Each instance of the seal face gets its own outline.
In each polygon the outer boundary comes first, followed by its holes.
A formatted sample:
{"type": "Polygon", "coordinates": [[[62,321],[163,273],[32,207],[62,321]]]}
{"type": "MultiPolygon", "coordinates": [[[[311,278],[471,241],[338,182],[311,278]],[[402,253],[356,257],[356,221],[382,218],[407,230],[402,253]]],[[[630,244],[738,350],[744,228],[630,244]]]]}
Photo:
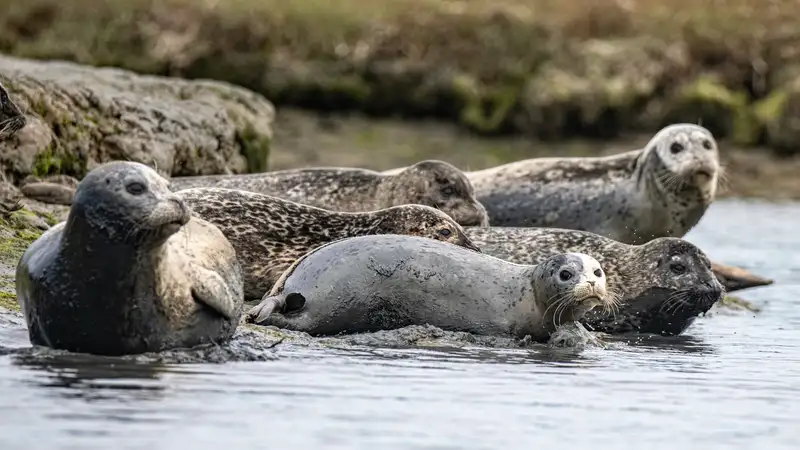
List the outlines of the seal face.
{"type": "Polygon", "coordinates": [[[562,322],[577,320],[581,314],[598,305],[612,309],[615,299],[605,291],[605,276],[597,261],[586,255],[556,255],[538,266],[518,265],[431,239],[387,234],[346,238],[317,248],[297,260],[282,275],[262,301],[247,313],[246,321],[307,332],[313,335],[324,335],[396,329],[404,326],[429,324],[446,330],[471,332],[476,334],[529,336],[543,342],[562,322]]]}
{"type": "Polygon", "coordinates": [[[7,89],[0,82],[0,139],[4,139],[12,136],[25,126],[27,122],[25,116],[17,105],[13,102],[7,89]]]}
{"type": "Polygon", "coordinates": [[[468,228],[464,231],[484,253],[518,264],[539,264],[556,254],[570,252],[581,252],[593,256],[602,266],[606,274],[608,291],[620,300],[618,307],[611,311],[591,310],[580,321],[589,329],[613,334],[635,332],[669,335],[681,334],[700,314],[705,313],[724,296],[724,289],[711,269],[711,264],[705,253],[689,242],[678,238],[659,238],[642,245],[627,245],[593,233],[574,230],[546,228],[468,228]]]}
{"type": "Polygon", "coordinates": [[[298,258],[317,247],[329,242],[350,237],[375,234],[396,234],[422,236],[479,251],[466,236],[462,228],[452,219],[444,213],[431,207],[420,205],[401,205],[371,212],[353,213],[331,211],[253,192],[220,188],[193,188],[176,192],[177,196],[189,205],[194,214],[212,223],[221,230],[234,247],[244,270],[244,290],[246,299],[259,299],[268,292],[280,275],[298,258]]]}
{"type": "Polygon", "coordinates": [[[30,341],[34,344],[72,351],[111,355],[139,353],[227,340],[232,335],[240,317],[243,301],[241,271],[232,246],[212,224],[193,217],[183,202],[169,191],[167,181],[147,166],[131,162],[114,162],[102,165],[91,171],[78,186],[67,220],[49,229],[25,251],[17,267],[17,296],[28,325],[30,341]]]}
{"type": "Polygon", "coordinates": [[[270,195],[299,203],[335,211],[350,212],[364,212],[407,204],[418,204],[432,207],[442,210],[462,225],[488,226],[488,218],[485,208],[475,197],[473,187],[463,172],[443,161],[429,160],[418,163],[390,176],[369,170],[351,168],[310,168],[241,175],[182,177],[172,179],[171,188],[176,191],[197,187],[216,187],[242,190],[270,195]]]}
{"type": "Polygon", "coordinates": [[[580,158],[541,158],[524,160],[467,174],[475,188],[478,198],[487,209],[492,225],[511,227],[548,227],[588,231],[630,244],[641,244],[657,237],[682,237],[698,222],[715,197],[720,171],[716,141],[707,129],[693,124],[675,124],[660,130],[643,149],[606,157],[580,158]]]}

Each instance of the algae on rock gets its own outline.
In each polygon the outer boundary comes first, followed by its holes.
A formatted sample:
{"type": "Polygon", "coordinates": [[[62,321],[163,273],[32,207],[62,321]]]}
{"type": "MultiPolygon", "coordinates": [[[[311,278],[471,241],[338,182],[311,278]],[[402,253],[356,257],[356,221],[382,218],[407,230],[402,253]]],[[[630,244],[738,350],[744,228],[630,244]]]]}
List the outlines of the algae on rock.
{"type": "Polygon", "coordinates": [[[138,75],[125,70],[110,68],[94,68],[60,61],[42,62],[0,56],[0,70],[11,94],[27,115],[28,124],[14,136],[0,142],[0,166],[9,179],[18,181],[29,175],[40,176],[63,174],[81,178],[96,165],[112,160],[132,160],[150,165],[166,176],[241,173],[252,167],[265,169],[274,116],[274,106],[261,95],[223,82],[197,81],[138,75]]]}

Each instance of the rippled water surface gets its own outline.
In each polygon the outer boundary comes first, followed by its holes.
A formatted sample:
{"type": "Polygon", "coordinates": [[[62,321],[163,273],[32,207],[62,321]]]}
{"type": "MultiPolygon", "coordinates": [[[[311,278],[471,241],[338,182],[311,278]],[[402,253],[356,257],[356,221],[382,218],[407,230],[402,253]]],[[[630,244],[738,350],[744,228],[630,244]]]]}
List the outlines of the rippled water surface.
{"type": "MultiPolygon", "coordinates": [[[[330,348],[282,344],[271,350],[277,358],[270,361],[215,364],[173,364],[109,361],[86,356],[35,356],[10,352],[0,357],[0,449],[111,448],[120,449],[317,448],[371,449],[375,448],[486,449],[509,448],[645,448],[649,449],[728,448],[798,448],[800,444],[800,300],[800,237],[800,206],[719,200],[687,238],[702,247],[714,260],[747,268],[777,280],[773,286],[743,292],[741,296],[764,308],[759,314],[727,310],[699,319],[684,336],[623,343],[580,351],[474,348],[443,350],[424,349],[330,348]]],[[[18,324],[0,322],[0,347],[27,346],[27,337],[18,324]]]]}

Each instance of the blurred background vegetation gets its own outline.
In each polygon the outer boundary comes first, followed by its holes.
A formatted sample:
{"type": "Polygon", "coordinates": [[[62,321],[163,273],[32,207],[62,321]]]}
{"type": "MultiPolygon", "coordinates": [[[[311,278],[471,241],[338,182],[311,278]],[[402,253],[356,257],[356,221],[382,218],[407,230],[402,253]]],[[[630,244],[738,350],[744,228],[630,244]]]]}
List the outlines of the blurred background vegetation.
{"type": "MultiPolygon", "coordinates": [[[[472,136],[494,137],[484,159],[443,158],[455,163],[486,165],[531,154],[530,137],[544,143],[580,138],[608,141],[633,133],[651,134],[670,122],[693,122],[707,126],[718,138],[740,148],[763,147],[772,158],[800,152],[800,1],[790,0],[380,0],[5,0],[0,13],[0,53],[42,59],[64,59],[97,66],[116,66],[141,73],[229,81],[263,94],[279,108],[274,143],[302,148],[296,137],[312,131],[293,119],[292,110],[313,111],[323,133],[327,118],[353,112],[369,118],[431,119],[472,136]],[[526,153],[501,140],[512,136],[528,139],[526,153]]],[[[443,156],[431,148],[445,144],[463,149],[467,141],[447,139],[392,153],[406,155],[385,165],[404,163],[409,157],[443,156]]],[[[371,121],[348,139],[346,146],[363,146],[383,128],[371,121]]],[[[306,159],[310,163],[330,162],[318,149],[306,159]]],[[[412,139],[400,132],[386,132],[397,138],[412,139]]],[[[272,168],[291,164],[278,158],[272,168]]],[[[394,140],[385,136],[378,140],[384,145],[394,140]]]]}

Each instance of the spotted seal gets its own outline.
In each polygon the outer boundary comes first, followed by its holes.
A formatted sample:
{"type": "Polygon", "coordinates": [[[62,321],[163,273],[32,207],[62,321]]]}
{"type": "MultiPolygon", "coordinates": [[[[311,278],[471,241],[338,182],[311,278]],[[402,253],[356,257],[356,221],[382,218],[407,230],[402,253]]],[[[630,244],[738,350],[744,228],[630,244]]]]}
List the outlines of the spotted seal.
{"type": "Polygon", "coordinates": [[[0,83],[0,139],[5,139],[11,137],[26,125],[27,119],[21,110],[12,99],[8,91],[2,83],[0,83]]]}
{"type": "Polygon", "coordinates": [[[101,165],[89,172],[79,185],[66,221],[51,228],[30,245],[21,258],[16,271],[16,290],[32,343],[69,351],[108,355],[134,354],[225,341],[231,337],[240,319],[243,306],[243,284],[241,270],[233,248],[220,231],[210,223],[192,216],[189,208],[168,189],[168,182],[147,166],[132,162],[114,162],[101,165]]]}
{"type": "Polygon", "coordinates": [[[612,333],[639,332],[666,335],[680,335],[699,315],[708,311],[724,294],[724,289],[714,274],[709,260],[702,250],[681,238],[658,238],[642,245],[627,245],[593,233],[566,229],[493,227],[489,228],[465,228],[468,237],[487,254],[519,264],[538,264],[557,254],[569,252],[586,253],[597,259],[605,270],[609,289],[622,294],[619,309],[613,314],[606,314],[601,311],[591,311],[580,321],[591,330],[612,333]]]}
{"type": "Polygon", "coordinates": [[[414,236],[375,235],[344,239],[321,246],[300,258],[285,272],[261,302],[247,312],[245,321],[306,332],[313,335],[326,335],[396,329],[404,326],[429,324],[450,331],[464,331],[477,334],[527,336],[539,342],[545,341],[558,326],[573,322],[598,305],[610,310],[616,305],[616,296],[607,290],[603,270],[596,260],[584,254],[562,254],[553,256],[537,266],[515,264],[434,240],[414,236]]]}
{"type": "Polygon", "coordinates": [[[175,193],[192,209],[193,213],[217,226],[233,245],[244,270],[244,290],[246,299],[259,299],[268,292],[281,273],[301,256],[316,247],[338,239],[371,234],[398,234],[422,236],[447,242],[473,250],[480,251],[466,237],[462,228],[452,219],[443,212],[424,205],[404,205],[363,213],[335,212],[266,195],[245,191],[221,188],[192,188],[175,193]]]}
{"type": "Polygon", "coordinates": [[[407,204],[421,204],[442,210],[463,226],[488,226],[488,218],[484,206],[475,198],[473,188],[462,171],[443,161],[426,160],[409,167],[395,175],[384,175],[374,171],[355,168],[309,168],[240,175],[225,175],[182,177],[172,178],[171,187],[174,191],[195,187],[215,187],[245,190],[274,196],[325,209],[346,212],[364,212],[407,204]]]}

